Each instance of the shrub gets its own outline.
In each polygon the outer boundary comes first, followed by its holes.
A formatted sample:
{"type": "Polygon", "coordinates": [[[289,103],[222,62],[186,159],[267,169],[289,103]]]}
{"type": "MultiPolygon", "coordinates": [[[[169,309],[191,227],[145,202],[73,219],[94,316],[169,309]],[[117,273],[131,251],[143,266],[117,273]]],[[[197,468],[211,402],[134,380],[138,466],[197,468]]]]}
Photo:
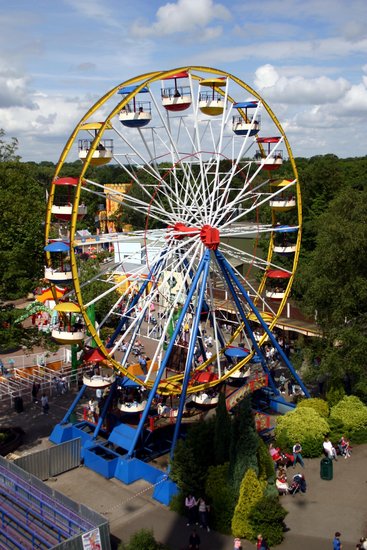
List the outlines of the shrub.
{"type": "Polygon", "coordinates": [[[310,398],[308,399],[303,399],[297,404],[297,408],[302,407],[308,407],[313,409],[321,416],[325,418],[329,417],[329,412],[330,412],[328,403],[324,400],[320,398],[310,398]]]}
{"type": "Polygon", "coordinates": [[[247,470],[251,468],[257,473],[258,469],[257,450],[260,439],[256,431],[252,410],[251,399],[248,397],[242,400],[235,408],[235,415],[232,424],[229,469],[230,479],[237,498],[239,492],[241,483],[247,470]]]}
{"type": "Polygon", "coordinates": [[[306,457],[315,457],[321,455],[324,435],[329,432],[329,425],[327,420],[319,415],[313,408],[305,407],[298,407],[293,411],[289,412],[282,417],[278,417],[275,432],[276,442],[282,449],[291,452],[294,443],[298,441],[301,443],[303,450],[302,454],[306,457]]]}
{"type": "MultiPolygon", "coordinates": [[[[337,443],[345,432],[345,430],[343,424],[339,419],[335,419],[329,418],[329,421],[328,419],[330,429],[328,435],[331,441],[335,444],[337,443]]],[[[348,436],[349,438],[349,433],[348,436]]]]}
{"type": "Polygon", "coordinates": [[[220,393],[218,405],[216,409],[215,422],[214,447],[215,461],[216,464],[223,464],[229,461],[229,451],[231,439],[231,419],[227,410],[224,393],[220,393]]]}
{"type": "Polygon", "coordinates": [[[342,400],[345,395],[345,391],[343,387],[341,386],[331,386],[331,388],[327,391],[326,396],[327,402],[328,400],[329,407],[333,407],[335,405],[341,400],[342,400]]]}
{"type": "Polygon", "coordinates": [[[343,429],[354,442],[357,440],[364,440],[364,434],[367,430],[367,408],[357,396],[346,396],[331,409],[330,415],[330,419],[334,422],[342,423],[343,429]]]}
{"type": "Polygon", "coordinates": [[[170,502],[170,509],[183,516],[185,515],[186,511],[185,506],[185,502],[186,494],[181,491],[180,491],[174,495],[173,496],[170,502]]]}
{"type": "Polygon", "coordinates": [[[268,481],[271,479],[275,479],[275,472],[274,463],[270,455],[268,448],[262,439],[260,439],[258,448],[257,453],[258,465],[259,475],[258,473],[259,480],[268,481]]]}
{"type": "Polygon", "coordinates": [[[229,534],[231,530],[231,522],[235,505],[234,493],[228,482],[228,462],[227,464],[209,467],[205,491],[210,503],[210,513],[209,522],[214,529],[225,534],[229,534]]]}
{"type": "Polygon", "coordinates": [[[171,479],[176,482],[180,490],[186,494],[191,493],[196,496],[204,494],[205,485],[208,469],[215,461],[214,453],[209,453],[207,449],[213,449],[214,445],[214,423],[211,419],[210,421],[197,423],[189,429],[185,440],[180,440],[177,445],[171,465],[171,479]]]}
{"type": "Polygon", "coordinates": [[[254,540],[257,533],[250,522],[249,517],[252,509],[261,499],[263,495],[263,487],[261,483],[258,479],[254,470],[248,469],[241,483],[239,498],[234,513],[232,521],[232,532],[234,536],[250,540],[254,540]]]}
{"type": "Polygon", "coordinates": [[[279,495],[275,497],[269,497],[265,496],[258,501],[253,507],[249,515],[249,521],[254,533],[261,533],[267,541],[270,546],[276,545],[280,544],[283,539],[284,525],[284,519],[288,513],[282,506],[279,501],[279,495]]]}
{"type": "Polygon", "coordinates": [[[153,531],[148,529],[141,529],[132,536],[127,544],[123,544],[119,546],[119,550],[169,550],[168,547],[156,541],[154,537],[153,531]]]}

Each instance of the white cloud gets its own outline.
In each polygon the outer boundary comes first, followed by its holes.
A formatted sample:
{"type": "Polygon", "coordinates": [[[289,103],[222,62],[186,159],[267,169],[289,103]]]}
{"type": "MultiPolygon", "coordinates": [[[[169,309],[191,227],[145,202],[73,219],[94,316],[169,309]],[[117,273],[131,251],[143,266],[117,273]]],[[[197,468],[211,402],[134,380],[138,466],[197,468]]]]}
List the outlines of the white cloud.
{"type": "Polygon", "coordinates": [[[20,73],[20,72],[5,66],[0,67],[0,108],[7,108],[15,106],[23,106],[33,110],[36,106],[30,98],[30,79],[20,73]]]}
{"type": "Polygon", "coordinates": [[[66,3],[79,14],[84,17],[97,20],[99,22],[103,22],[109,25],[118,27],[119,23],[113,13],[109,8],[107,3],[99,0],[89,0],[85,1],[77,0],[64,0],[65,4],[66,3]]]}
{"type": "MultiPolygon", "coordinates": [[[[136,20],[132,27],[132,34],[139,37],[145,36],[166,35],[177,33],[196,31],[200,31],[206,27],[214,20],[230,20],[230,12],[221,4],[214,3],[213,0],[178,0],[177,3],[168,3],[160,7],[156,14],[156,21],[150,26],[136,20]]],[[[213,36],[218,37],[218,31],[213,31],[213,36]]]]}
{"type": "Polygon", "coordinates": [[[280,75],[278,73],[272,65],[268,64],[257,69],[255,73],[255,86],[265,95],[265,99],[283,103],[298,104],[317,104],[334,103],[344,96],[351,87],[347,80],[341,78],[333,79],[323,76],[311,79],[307,79],[301,76],[288,78],[280,75]]]}
{"type": "Polygon", "coordinates": [[[227,47],[220,47],[200,52],[201,63],[228,63],[228,59],[234,62],[251,61],[261,59],[266,59],[270,61],[284,63],[284,60],[291,61],[296,60],[299,62],[306,60],[316,61],[319,63],[328,60],[334,60],[353,55],[367,55],[367,39],[351,42],[339,37],[328,38],[308,40],[293,40],[258,42],[252,42],[246,45],[227,47]]]}
{"type": "Polygon", "coordinates": [[[257,88],[261,89],[270,87],[275,85],[280,78],[278,73],[274,67],[270,64],[266,64],[258,68],[255,73],[255,79],[254,81],[257,88]]]}
{"type": "Polygon", "coordinates": [[[351,87],[346,94],[343,103],[343,110],[345,111],[345,115],[354,114],[359,115],[363,113],[367,116],[367,77],[364,75],[362,84],[356,85],[351,87]]]}

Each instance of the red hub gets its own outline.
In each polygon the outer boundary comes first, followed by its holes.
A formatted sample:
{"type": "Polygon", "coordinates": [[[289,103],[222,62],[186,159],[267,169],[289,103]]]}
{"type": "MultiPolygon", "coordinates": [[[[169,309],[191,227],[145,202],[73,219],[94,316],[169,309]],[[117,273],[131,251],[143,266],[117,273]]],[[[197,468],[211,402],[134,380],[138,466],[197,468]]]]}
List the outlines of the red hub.
{"type": "Polygon", "coordinates": [[[177,222],[173,228],[173,237],[179,240],[183,239],[184,237],[195,236],[199,235],[201,240],[206,247],[211,250],[215,250],[218,248],[220,241],[220,234],[218,229],[210,226],[211,225],[204,225],[201,229],[194,227],[187,227],[184,223],[177,222]]]}

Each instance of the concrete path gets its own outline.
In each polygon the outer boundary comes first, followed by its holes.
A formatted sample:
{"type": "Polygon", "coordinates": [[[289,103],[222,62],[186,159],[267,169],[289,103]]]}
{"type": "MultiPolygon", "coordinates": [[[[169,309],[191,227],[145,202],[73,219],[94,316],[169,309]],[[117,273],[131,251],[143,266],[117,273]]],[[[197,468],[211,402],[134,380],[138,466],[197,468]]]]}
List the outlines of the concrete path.
{"type": "MultiPolygon", "coordinates": [[[[367,536],[367,444],[353,449],[352,457],[346,460],[340,459],[334,465],[334,477],[332,481],[320,480],[320,459],[306,460],[304,473],[308,484],[307,494],[289,495],[282,497],[283,506],[289,511],[285,521],[289,530],[285,535],[285,540],[278,548],[282,550],[331,550],[334,532],[338,530],[342,533],[343,550],[354,550],[356,543],[362,535],[367,536]]],[[[82,466],[47,482],[53,488],[94,509],[109,519],[111,533],[115,541],[128,539],[131,534],[144,527],[153,529],[157,539],[168,544],[172,550],[186,550],[190,530],[184,519],[151,499],[152,487],[141,480],[127,487],[116,480],[107,480],[82,466]]],[[[74,395],[68,394],[50,400],[50,413],[44,416],[39,405],[26,404],[24,413],[18,413],[0,406],[0,426],[19,425],[26,431],[25,445],[16,452],[17,456],[50,446],[48,438],[54,424],[62,418],[74,395]]],[[[201,550],[233,550],[233,539],[213,532],[207,533],[199,530],[202,541],[201,550]]],[[[245,541],[242,550],[248,550],[256,546],[245,541]]],[[[298,469],[290,471],[291,476],[298,469]]]]}

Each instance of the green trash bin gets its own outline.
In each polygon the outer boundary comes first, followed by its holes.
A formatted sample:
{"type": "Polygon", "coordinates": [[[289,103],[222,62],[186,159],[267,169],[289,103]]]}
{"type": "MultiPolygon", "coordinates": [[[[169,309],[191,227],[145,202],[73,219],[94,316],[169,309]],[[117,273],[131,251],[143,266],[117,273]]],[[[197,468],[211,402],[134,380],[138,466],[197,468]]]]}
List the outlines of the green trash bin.
{"type": "Polygon", "coordinates": [[[332,459],[326,457],[321,459],[320,468],[320,475],[321,479],[328,480],[332,480],[333,478],[333,463],[332,459]]]}

